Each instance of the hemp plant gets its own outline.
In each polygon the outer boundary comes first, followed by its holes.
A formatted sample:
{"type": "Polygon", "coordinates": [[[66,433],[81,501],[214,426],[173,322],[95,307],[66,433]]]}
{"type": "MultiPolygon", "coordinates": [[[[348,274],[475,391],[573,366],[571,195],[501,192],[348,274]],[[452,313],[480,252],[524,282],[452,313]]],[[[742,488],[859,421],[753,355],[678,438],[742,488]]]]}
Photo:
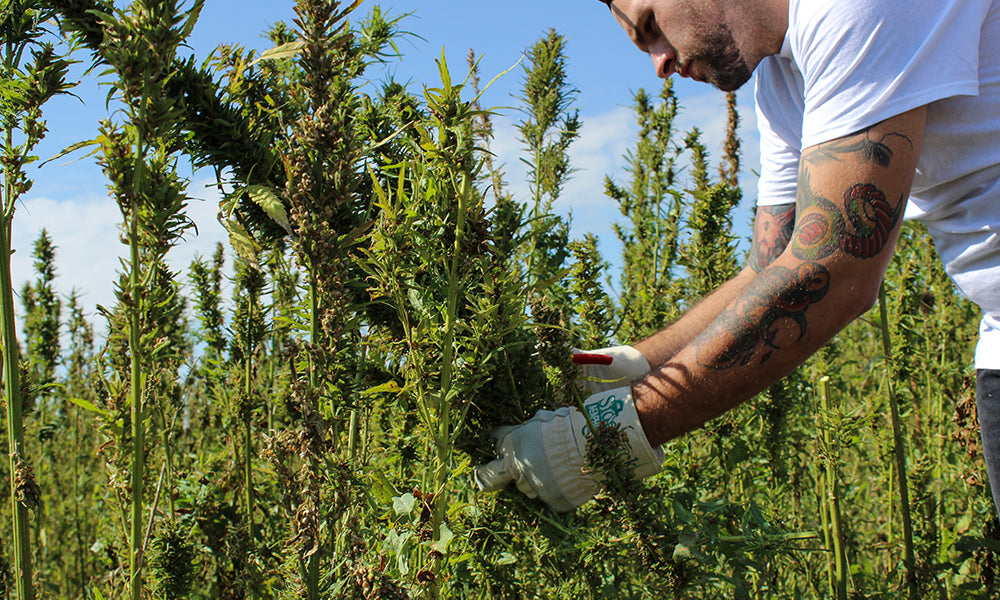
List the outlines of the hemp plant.
{"type": "MultiPolygon", "coordinates": [[[[35,259],[34,265],[37,277],[34,283],[26,283],[21,292],[21,299],[25,312],[24,328],[25,340],[25,352],[28,359],[33,387],[40,391],[37,409],[43,429],[46,425],[49,415],[48,390],[55,380],[55,371],[59,360],[60,348],[59,330],[60,326],[61,301],[54,289],[53,284],[55,277],[55,247],[47,231],[43,229],[36,240],[33,255],[35,259]]],[[[36,403],[34,398],[26,398],[32,404],[36,403]]]]}
{"type": "Polygon", "coordinates": [[[3,346],[3,370],[6,411],[12,523],[13,586],[16,597],[20,600],[34,598],[29,530],[29,511],[37,506],[38,492],[24,443],[24,392],[20,379],[19,348],[16,336],[12,282],[10,267],[12,224],[16,205],[32,187],[26,168],[38,158],[31,153],[46,134],[46,125],[42,117],[42,106],[55,95],[65,92],[72,87],[65,79],[70,62],[58,54],[51,44],[41,41],[46,32],[42,25],[53,15],[38,2],[6,0],[0,4],[0,31],[3,35],[0,69],[0,177],[3,181],[0,190],[0,245],[0,334],[3,346]]]}
{"type": "Polygon", "coordinates": [[[123,217],[122,240],[130,249],[122,262],[124,271],[116,289],[118,308],[105,312],[114,326],[108,342],[120,350],[112,360],[117,368],[106,381],[111,396],[126,399],[119,409],[127,407],[128,415],[122,415],[129,428],[116,434],[121,467],[128,468],[128,526],[129,565],[128,588],[131,599],[139,600],[143,593],[142,570],[147,530],[155,515],[146,516],[147,429],[161,384],[176,378],[177,344],[173,342],[171,313],[178,303],[173,278],[163,259],[192,223],[184,214],[186,182],[176,173],[178,131],[176,105],[165,96],[164,85],[172,76],[176,52],[191,31],[204,2],[195,0],[185,12],[177,1],[137,0],[126,8],[99,14],[102,31],[101,55],[117,78],[113,87],[123,105],[124,124],[103,121],[98,140],[101,165],[110,181],[110,190],[123,217]]]}
{"type": "MultiPolygon", "coordinates": [[[[55,400],[56,369],[60,358],[60,323],[61,301],[54,289],[55,271],[55,248],[47,232],[43,229],[36,240],[33,253],[36,280],[23,285],[21,299],[24,310],[25,359],[21,364],[24,377],[22,381],[23,404],[37,416],[34,420],[36,426],[28,429],[39,444],[31,452],[39,457],[35,475],[40,487],[55,489],[63,488],[62,476],[64,471],[52,468],[55,462],[53,441],[65,424],[55,400]]],[[[48,517],[52,510],[51,503],[43,503],[38,507],[33,537],[35,552],[43,561],[52,550],[52,545],[48,543],[49,537],[59,526],[48,517]]]]}
{"type": "MultiPolygon", "coordinates": [[[[480,411],[501,400],[483,395],[491,379],[509,377],[503,372],[505,344],[524,320],[518,313],[524,301],[504,258],[496,253],[483,194],[475,187],[485,165],[474,126],[482,110],[462,96],[470,81],[454,82],[443,56],[438,62],[441,85],[425,89],[426,118],[413,124],[420,145],[414,148],[415,158],[387,169],[392,185],[374,184],[379,213],[366,258],[372,300],[393,310],[397,337],[392,343],[403,384],[398,393],[401,402],[411,403],[420,419],[420,433],[426,436],[431,469],[413,484],[427,504],[427,519],[417,523],[419,544],[394,551],[413,552],[420,562],[416,577],[430,598],[445,597],[454,555],[452,549],[461,543],[461,506],[455,487],[457,479],[470,465],[456,447],[484,442],[489,427],[480,411]]],[[[507,398],[507,418],[514,418],[527,407],[513,408],[507,398]]]]}
{"type": "Polygon", "coordinates": [[[690,293],[697,298],[707,294],[735,275],[737,271],[736,252],[736,238],[731,234],[733,213],[742,198],[742,191],[727,181],[711,184],[708,177],[706,149],[700,139],[700,133],[695,129],[687,135],[686,144],[692,155],[693,200],[690,204],[687,217],[687,228],[692,234],[681,245],[678,263],[686,267],[689,273],[690,293]]]}
{"type": "Polygon", "coordinates": [[[526,281],[529,288],[536,284],[549,285],[556,279],[567,256],[566,245],[569,235],[569,224],[560,216],[552,213],[553,206],[571,172],[568,149],[579,136],[581,126],[578,111],[571,109],[576,92],[567,81],[565,38],[551,28],[547,33],[527,50],[522,97],[526,119],[517,125],[527,154],[528,178],[531,194],[528,204],[528,219],[522,251],[524,255],[526,281]]]}
{"type": "Polygon", "coordinates": [[[621,335],[624,340],[635,339],[655,333],[679,314],[680,287],[673,284],[679,251],[678,244],[681,223],[682,194],[676,189],[678,150],[672,143],[673,126],[677,111],[677,99],[673,91],[671,80],[667,80],[660,91],[658,103],[654,104],[643,88],[634,94],[634,108],[639,129],[635,148],[626,155],[626,172],[630,175],[628,187],[621,186],[608,177],[605,181],[605,194],[617,202],[622,214],[628,217],[628,223],[615,223],[614,231],[623,245],[623,271],[621,279],[621,335]]]}
{"type": "Polygon", "coordinates": [[[322,556],[332,551],[344,557],[348,550],[334,529],[356,509],[354,478],[340,439],[346,430],[348,441],[357,439],[355,371],[364,360],[360,345],[359,295],[364,287],[358,265],[360,246],[372,215],[361,175],[366,141],[362,134],[365,99],[357,90],[358,80],[371,60],[378,60],[394,29],[377,11],[359,32],[351,28],[348,18],[361,3],[330,0],[300,0],[295,5],[294,38],[268,55],[275,60],[293,60],[286,95],[295,116],[278,142],[284,168],[284,185],[280,188],[249,187],[236,193],[249,195],[291,233],[291,248],[304,276],[308,300],[298,316],[307,336],[292,342],[288,350],[291,377],[288,405],[293,427],[272,437],[267,454],[295,492],[290,509],[295,532],[297,563],[293,577],[307,598],[319,598],[326,575],[320,572],[322,556]]]}

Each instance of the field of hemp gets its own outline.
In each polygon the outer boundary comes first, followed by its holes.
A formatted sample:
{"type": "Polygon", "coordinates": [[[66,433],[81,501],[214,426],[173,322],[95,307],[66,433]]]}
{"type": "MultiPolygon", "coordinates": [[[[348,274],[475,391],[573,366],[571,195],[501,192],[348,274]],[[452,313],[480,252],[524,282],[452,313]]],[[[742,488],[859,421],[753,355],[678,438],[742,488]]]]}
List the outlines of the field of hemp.
{"type": "Polygon", "coordinates": [[[742,198],[736,100],[729,96],[729,135],[715,166],[698,130],[675,131],[678,103],[670,85],[633,95],[638,137],[625,157],[628,181],[607,180],[608,203],[619,208],[620,269],[599,255],[594,235],[571,240],[569,218],[552,211],[573,168],[568,154],[582,127],[566,72],[565,39],[555,31],[542,32],[510,77],[522,77],[519,135],[528,163],[528,197],[517,197],[489,151],[494,111],[482,105],[475,55],[464,65],[439,64],[440,80],[415,86],[369,81],[367,70],[396,59],[404,22],[363,1],[295,0],[295,19],[266,31],[274,49],[258,54],[224,44],[199,61],[177,56],[205,0],[0,0],[2,139],[0,143],[0,321],[7,457],[0,470],[9,483],[0,490],[0,581],[8,599],[335,599],[1000,598],[1000,529],[985,480],[971,380],[971,354],[979,314],[954,293],[923,230],[907,227],[886,278],[882,301],[793,374],[744,406],[667,445],[663,473],[637,484],[629,479],[612,431],[599,430],[591,465],[608,476],[599,498],[568,514],[556,514],[512,489],[484,495],[472,484],[472,468],[493,457],[489,430],[580,399],[570,350],[628,343],[657,331],[734,272],[742,261],[731,222],[742,198]],[[96,332],[79,298],[56,293],[58,241],[42,231],[33,250],[37,277],[20,291],[12,288],[10,259],[15,210],[32,185],[26,170],[43,135],[45,101],[73,90],[66,76],[72,59],[100,65],[87,73],[112,85],[107,120],[72,152],[92,151],[108,179],[109,198],[121,210],[120,268],[113,306],[98,307],[107,329],[96,332]],[[215,171],[230,243],[178,273],[165,259],[191,229],[182,164],[215,171]],[[63,35],[74,39],[72,56],[59,55],[63,35]]]}

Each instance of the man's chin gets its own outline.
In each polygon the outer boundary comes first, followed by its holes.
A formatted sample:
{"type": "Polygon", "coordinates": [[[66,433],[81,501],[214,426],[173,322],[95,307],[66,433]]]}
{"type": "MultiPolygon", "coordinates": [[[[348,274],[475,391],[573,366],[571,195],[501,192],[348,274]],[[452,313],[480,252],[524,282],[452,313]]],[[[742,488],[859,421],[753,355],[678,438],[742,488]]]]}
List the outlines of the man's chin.
{"type": "Polygon", "coordinates": [[[732,92],[736,91],[742,87],[746,82],[746,80],[739,82],[727,82],[723,84],[721,83],[713,83],[713,86],[721,91],[726,92],[732,92]]]}
{"type": "Polygon", "coordinates": [[[732,92],[737,90],[749,81],[752,76],[752,71],[742,71],[723,74],[715,73],[707,82],[723,92],[732,92]]]}

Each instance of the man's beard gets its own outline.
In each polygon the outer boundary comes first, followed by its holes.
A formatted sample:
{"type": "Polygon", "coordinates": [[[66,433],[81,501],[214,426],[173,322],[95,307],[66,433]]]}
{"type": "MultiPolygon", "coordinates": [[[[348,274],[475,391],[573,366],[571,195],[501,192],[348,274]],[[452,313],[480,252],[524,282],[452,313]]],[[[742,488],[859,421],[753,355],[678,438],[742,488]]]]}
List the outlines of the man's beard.
{"type": "Polygon", "coordinates": [[[752,77],[752,70],[737,47],[730,28],[726,24],[721,24],[703,37],[701,50],[690,57],[689,64],[699,63],[705,67],[704,79],[723,91],[734,91],[747,82],[752,77]]]}

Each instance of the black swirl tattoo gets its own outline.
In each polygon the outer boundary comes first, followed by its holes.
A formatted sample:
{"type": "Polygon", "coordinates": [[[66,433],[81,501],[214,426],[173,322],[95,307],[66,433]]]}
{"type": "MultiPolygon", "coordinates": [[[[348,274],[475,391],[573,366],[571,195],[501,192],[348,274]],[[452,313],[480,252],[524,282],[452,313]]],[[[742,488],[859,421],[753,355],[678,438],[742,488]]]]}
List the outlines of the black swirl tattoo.
{"type": "Polygon", "coordinates": [[[818,302],[826,295],[830,285],[830,272],[820,264],[810,262],[793,269],[773,265],[758,276],[746,289],[741,299],[731,308],[718,317],[696,342],[698,364],[709,368],[720,369],[765,362],[775,350],[780,350],[779,335],[789,326],[793,326],[793,343],[804,338],[808,327],[805,314],[809,306],[818,302]],[[715,347],[721,340],[722,348],[715,347]]]}
{"type": "Polygon", "coordinates": [[[913,144],[909,137],[898,133],[889,133],[877,139],[871,139],[871,132],[875,125],[861,130],[856,134],[828,142],[817,147],[802,158],[813,164],[822,164],[826,162],[841,160],[844,155],[850,154],[858,157],[861,161],[883,167],[889,167],[893,156],[893,151],[887,142],[892,138],[899,138],[906,141],[912,148],[913,144]]]}

